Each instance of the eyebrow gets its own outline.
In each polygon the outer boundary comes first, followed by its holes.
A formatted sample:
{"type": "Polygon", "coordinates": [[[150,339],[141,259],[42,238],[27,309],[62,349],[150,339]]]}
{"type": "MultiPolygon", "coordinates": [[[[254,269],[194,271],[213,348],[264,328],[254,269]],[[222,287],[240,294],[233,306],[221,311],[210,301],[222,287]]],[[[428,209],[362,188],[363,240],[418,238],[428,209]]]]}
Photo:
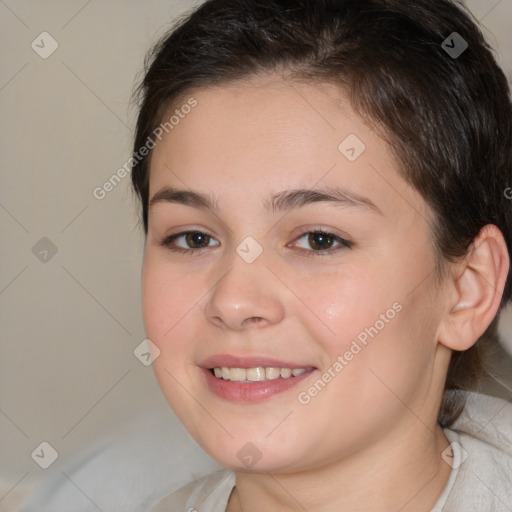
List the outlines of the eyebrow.
{"type": "MultiPolygon", "coordinates": [[[[383,215],[382,211],[367,197],[336,187],[323,187],[311,189],[298,189],[280,192],[274,195],[263,203],[265,209],[273,214],[303,207],[315,203],[330,203],[342,207],[354,207],[364,209],[383,215]]],[[[218,211],[218,201],[213,195],[200,193],[192,190],[186,190],[165,186],[155,193],[149,202],[149,210],[157,203],[172,203],[185,205],[204,210],[218,211]]]]}

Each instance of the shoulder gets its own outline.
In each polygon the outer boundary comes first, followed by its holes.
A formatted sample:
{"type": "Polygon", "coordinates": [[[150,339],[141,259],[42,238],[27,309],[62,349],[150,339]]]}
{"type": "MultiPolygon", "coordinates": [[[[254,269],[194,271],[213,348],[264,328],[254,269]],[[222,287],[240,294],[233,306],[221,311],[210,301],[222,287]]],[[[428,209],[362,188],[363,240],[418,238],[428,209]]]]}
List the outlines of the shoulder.
{"type": "Polygon", "coordinates": [[[235,474],[229,470],[219,470],[214,472],[187,484],[173,492],[164,498],[153,507],[149,512],[187,512],[196,509],[202,512],[225,512],[226,507],[232,490],[235,485],[235,474]]]}
{"type": "Polygon", "coordinates": [[[477,442],[496,448],[509,458],[512,457],[512,404],[511,400],[506,400],[468,391],[465,409],[462,415],[454,424],[455,429],[463,433],[468,435],[477,442]]]}
{"type": "Polygon", "coordinates": [[[457,461],[458,474],[448,499],[446,511],[459,510],[464,506],[468,510],[483,510],[506,511],[512,501],[512,402],[476,393],[468,392],[464,412],[446,433],[452,444],[457,443],[457,450],[460,454],[457,461]]]}

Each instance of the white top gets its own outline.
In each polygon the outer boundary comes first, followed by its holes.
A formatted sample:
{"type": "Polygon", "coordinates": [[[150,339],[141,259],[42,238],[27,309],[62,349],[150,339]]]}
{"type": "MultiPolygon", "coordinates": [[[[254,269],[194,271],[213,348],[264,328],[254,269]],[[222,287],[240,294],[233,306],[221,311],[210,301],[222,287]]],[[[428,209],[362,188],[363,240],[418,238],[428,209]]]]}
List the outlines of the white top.
{"type": "MultiPolygon", "coordinates": [[[[451,444],[453,451],[452,470],[445,489],[431,512],[512,512],[512,404],[504,400],[475,393],[468,393],[466,405],[463,412],[450,429],[444,429],[444,433],[451,444]]],[[[235,484],[235,474],[229,470],[220,470],[205,476],[180,488],[164,498],[149,512],[225,512],[229,498],[235,484]]]]}

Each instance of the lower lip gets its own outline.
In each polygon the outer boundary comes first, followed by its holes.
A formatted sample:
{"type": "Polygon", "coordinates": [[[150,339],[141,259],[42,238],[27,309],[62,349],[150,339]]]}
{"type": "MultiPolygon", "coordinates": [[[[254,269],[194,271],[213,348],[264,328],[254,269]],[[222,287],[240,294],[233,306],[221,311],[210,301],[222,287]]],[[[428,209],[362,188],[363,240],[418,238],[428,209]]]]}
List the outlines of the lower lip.
{"type": "Polygon", "coordinates": [[[218,396],[229,401],[245,403],[252,402],[259,402],[290,389],[308,378],[316,369],[308,370],[300,375],[295,377],[285,378],[279,378],[270,380],[253,382],[234,382],[227,380],[216,378],[209,369],[201,368],[205,376],[210,390],[218,396]]]}

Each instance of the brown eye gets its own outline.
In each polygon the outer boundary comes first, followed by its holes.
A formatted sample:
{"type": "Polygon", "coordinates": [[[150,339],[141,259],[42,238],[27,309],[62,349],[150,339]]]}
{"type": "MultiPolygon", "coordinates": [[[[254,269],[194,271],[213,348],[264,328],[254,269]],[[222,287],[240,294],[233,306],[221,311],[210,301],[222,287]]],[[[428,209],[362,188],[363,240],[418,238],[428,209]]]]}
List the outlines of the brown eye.
{"type": "Polygon", "coordinates": [[[311,232],[308,237],[308,241],[310,245],[313,249],[319,250],[323,250],[331,248],[334,242],[334,237],[326,233],[320,232],[311,232]]]}
{"type": "MultiPolygon", "coordinates": [[[[171,235],[163,239],[159,244],[172,251],[181,252],[198,252],[202,249],[209,247],[212,240],[215,240],[209,235],[199,231],[188,231],[171,235]]],[[[219,245],[218,243],[213,245],[219,245]]]]}
{"type": "Polygon", "coordinates": [[[185,240],[190,248],[200,248],[208,246],[211,237],[204,233],[195,231],[193,232],[188,232],[185,236],[185,240]]]}
{"type": "Polygon", "coordinates": [[[317,256],[333,254],[339,250],[344,249],[351,248],[353,244],[349,241],[334,234],[320,230],[306,232],[299,237],[295,243],[296,243],[298,247],[304,250],[305,255],[312,256],[317,256]]]}

